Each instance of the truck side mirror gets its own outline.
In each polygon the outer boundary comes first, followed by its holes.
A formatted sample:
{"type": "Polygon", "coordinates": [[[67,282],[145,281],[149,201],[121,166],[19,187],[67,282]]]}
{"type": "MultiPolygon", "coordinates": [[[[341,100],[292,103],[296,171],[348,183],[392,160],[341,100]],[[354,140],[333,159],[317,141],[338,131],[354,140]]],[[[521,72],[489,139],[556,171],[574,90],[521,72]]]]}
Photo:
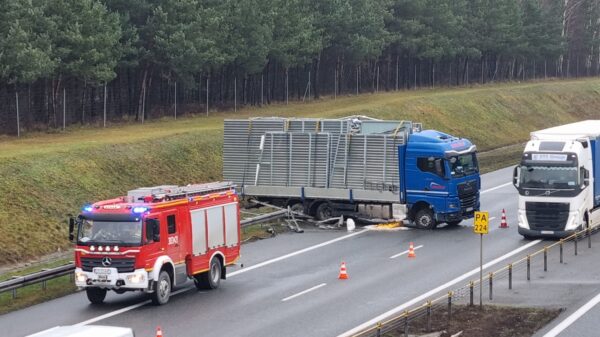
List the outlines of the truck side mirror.
{"type": "Polygon", "coordinates": [[[517,188],[518,188],[520,184],[519,185],[520,175],[520,170],[521,172],[520,166],[515,166],[513,173],[513,185],[517,188]]]}
{"type": "Polygon", "coordinates": [[[582,167],[581,169],[583,173],[583,182],[584,186],[588,187],[590,183],[589,172],[589,171],[582,167]]]}
{"type": "Polygon", "coordinates": [[[160,240],[160,224],[159,220],[155,219],[147,219],[145,223],[146,225],[146,238],[147,242],[159,242],[160,240]]]}
{"type": "Polygon", "coordinates": [[[75,220],[71,215],[69,218],[69,241],[72,242],[74,241],[74,234],[75,220]]]}

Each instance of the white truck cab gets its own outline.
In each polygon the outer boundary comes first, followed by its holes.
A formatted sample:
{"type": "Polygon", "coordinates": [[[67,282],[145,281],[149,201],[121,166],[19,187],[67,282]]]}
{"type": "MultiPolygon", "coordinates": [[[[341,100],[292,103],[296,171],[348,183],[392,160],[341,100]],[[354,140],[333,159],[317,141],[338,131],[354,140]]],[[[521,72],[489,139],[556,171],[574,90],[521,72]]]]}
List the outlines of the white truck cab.
{"type": "Polygon", "coordinates": [[[531,133],[531,140],[527,143],[520,163],[514,170],[513,183],[519,192],[518,232],[526,238],[539,237],[563,237],[600,221],[600,180],[598,171],[600,171],[600,121],[584,121],[538,131],[531,133]]]}

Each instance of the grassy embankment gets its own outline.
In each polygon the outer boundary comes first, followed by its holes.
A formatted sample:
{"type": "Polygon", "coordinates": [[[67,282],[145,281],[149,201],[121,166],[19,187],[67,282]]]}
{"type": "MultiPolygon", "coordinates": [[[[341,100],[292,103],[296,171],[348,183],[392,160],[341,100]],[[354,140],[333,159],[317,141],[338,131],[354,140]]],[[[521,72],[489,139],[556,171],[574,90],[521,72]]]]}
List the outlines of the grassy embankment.
{"type": "Polygon", "coordinates": [[[483,151],[504,148],[482,155],[482,165],[488,170],[508,165],[518,158],[521,147],[502,148],[527,140],[530,130],[588,118],[600,118],[600,79],[575,81],[493,85],[473,88],[443,89],[377,94],[321,100],[304,104],[274,105],[263,108],[249,108],[236,113],[218,113],[208,118],[201,115],[171,120],[154,121],[143,125],[113,125],[106,129],[96,128],[73,128],[64,133],[46,134],[29,134],[19,140],[6,137],[0,139],[0,235],[0,265],[13,263],[52,252],[69,246],[66,237],[66,214],[77,212],[83,203],[122,194],[132,187],[159,184],[183,184],[221,179],[222,118],[260,116],[305,116],[330,118],[358,114],[387,119],[406,119],[422,122],[426,128],[432,128],[469,138],[483,151]]]}

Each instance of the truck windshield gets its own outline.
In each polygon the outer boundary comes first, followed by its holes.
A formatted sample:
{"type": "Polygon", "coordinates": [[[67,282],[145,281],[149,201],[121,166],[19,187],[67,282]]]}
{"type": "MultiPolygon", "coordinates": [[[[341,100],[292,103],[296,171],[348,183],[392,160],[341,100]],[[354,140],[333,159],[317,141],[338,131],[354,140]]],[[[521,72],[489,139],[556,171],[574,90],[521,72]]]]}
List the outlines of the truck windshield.
{"type": "Polygon", "coordinates": [[[478,165],[476,155],[475,153],[471,153],[462,155],[450,157],[449,160],[451,171],[452,177],[458,177],[468,175],[473,173],[478,172],[478,165]]]}
{"type": "Polygon", "coordinates": [[[556,166],[541,165],[539,166],[528,165],[522,167],[520,179],[521,188],[542,189],[566,189],[570,190],[575,189],[578,185],[578,171],[577,167],[556,166]]]}
{"type": "Polygon", "coordinates": [[[106,244],[133,245],[140,245],[142,236],[142,226],[141,221],[136,222],[112,221],[97,221],[84,219],[80,224],[78,235],[79,242],[83,244],[106,244]]]}

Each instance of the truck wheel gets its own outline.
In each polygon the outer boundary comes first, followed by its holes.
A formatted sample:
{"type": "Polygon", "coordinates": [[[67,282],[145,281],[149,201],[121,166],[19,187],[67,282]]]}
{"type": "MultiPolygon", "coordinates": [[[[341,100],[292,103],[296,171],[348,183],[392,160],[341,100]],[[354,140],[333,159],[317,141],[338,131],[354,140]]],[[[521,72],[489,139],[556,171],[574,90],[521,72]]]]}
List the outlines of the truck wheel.
{"type": "Polygon", "coordinates": [[[159,275],[159,277],[156,283],[156,290],[152,293],[151,297],[153,304],[158,305],[162,305],[167,303],[170,297],[171,291],[171,280],[169,274],[164,270],[162,270],[159,275]]]}
{"type": "Polygon", "coordinates": [[[447,222],[447,225],[453,227],[451,226],[456,226],[460,224],[462,221],[463,220],[459,220],[455,221],[451,221],[447,222]]]}
{"type": "Polygon", "coordinates": [[[430,209],[426,208],[421,208],[416,214],[415,219],[415,223],[418,228],[423,229],[434,229],[436,226],[436,222],[434,218],[433,213],[430,209]]]}
{"type": "Polygon", "coordinates": [[[304,214],[304,205],[300,202],[296,202],[298,203],[295,203],[290,206],[290,210],[293,212],[297,213],[304,214]]]}
{"type": "Polygon", "coordinates": [[[219,258],[213,258],[211,261],[209,270],[208,271],[198,275],[194,277],[194,282],[198,290],[206,290],[215,289],[219,287],[220,283],[222,266],[219,258]]]}
{"type": "Polygon", "coordinates": [[[328,202],[324,202],[320,204],[319,205],[316,210],[316,218],[319,220],[324,220],[329,219],[333,217],[333,209],[329,203],[328,202]]]}
{"type": "Polygon", "coordinates": [[[86,288],[86,294],[89,301],[93,304],[101,304],[103,303],[106,296],[107,291],[106,289],[98,288],[86,288]]]}

